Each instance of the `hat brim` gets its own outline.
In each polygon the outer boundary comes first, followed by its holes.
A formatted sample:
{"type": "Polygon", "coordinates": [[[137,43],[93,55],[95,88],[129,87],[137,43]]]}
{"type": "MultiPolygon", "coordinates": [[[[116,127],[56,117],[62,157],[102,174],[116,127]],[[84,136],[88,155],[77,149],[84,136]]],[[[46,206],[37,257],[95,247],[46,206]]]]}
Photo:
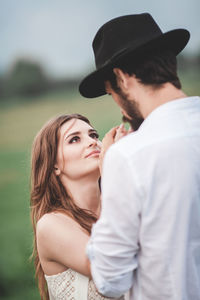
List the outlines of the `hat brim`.
{"type": "Polygon", "coordinates": [[[139,47],[135,48],[134,46],[124,50],[116,55],[112,58],[103,66],[90,74],[83,79],[79,86],[79,91],[82,96],[88,98],[93,98],[101,96],[106,94],[105,87],[105,83],[106,75],[115,63],[121,60],[131,54],[131,59],[137,59],[152,49],[156,49],[157,51],[165,49],[166,50],[170,50],[176,55],[180,53],[184,48],[188,42],[190,37],[190,33],[184,29],[177,29],[165,33],[149,42],[144,44],[139,47]]]}

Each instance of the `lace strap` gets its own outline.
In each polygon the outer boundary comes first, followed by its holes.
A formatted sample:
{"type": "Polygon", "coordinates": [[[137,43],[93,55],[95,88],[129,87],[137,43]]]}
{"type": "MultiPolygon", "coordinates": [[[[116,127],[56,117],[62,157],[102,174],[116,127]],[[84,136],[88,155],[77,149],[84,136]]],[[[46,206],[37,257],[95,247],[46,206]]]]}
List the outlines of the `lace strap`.
{"type": "Polygon", "coordinates": [[[88,295],[88,290],[89,278],[77,272],[76,274],[77,278],[76,282],[75,283],[75,295],[76,295],[75,299],[87,300],[88,298],[87,293],[88,295]]]}

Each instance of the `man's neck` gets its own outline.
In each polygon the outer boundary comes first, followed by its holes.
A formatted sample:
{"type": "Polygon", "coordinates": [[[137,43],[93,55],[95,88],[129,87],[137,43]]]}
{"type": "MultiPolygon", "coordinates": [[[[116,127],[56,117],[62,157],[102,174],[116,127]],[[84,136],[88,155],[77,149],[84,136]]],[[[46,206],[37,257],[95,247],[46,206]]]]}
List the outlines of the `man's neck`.
{"type": "Polygon", "coordinates": [[[166,83],[161,88],[154,90],[156,89],[150,88],[152,87],[142,90],[144,91],[141,90],[140,98],[139,103],[140,103],[140,107],[143,117],[145,118],[155,109],[161,105],[171,101],[187,97],[185,93],[181,90],[177,88],[170,83],[166,83]]]}

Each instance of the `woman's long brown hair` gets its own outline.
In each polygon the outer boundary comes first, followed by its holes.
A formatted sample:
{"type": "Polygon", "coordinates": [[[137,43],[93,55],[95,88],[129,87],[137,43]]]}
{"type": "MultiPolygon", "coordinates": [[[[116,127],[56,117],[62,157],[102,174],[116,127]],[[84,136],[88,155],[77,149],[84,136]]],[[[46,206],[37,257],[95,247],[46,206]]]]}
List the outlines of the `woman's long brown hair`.
{"type": "Polygon", "coordinates": [[[35,138],[32,149],[31,170],[31,195],[30,199],[31,209],[31,218],[34,234],[34,243],[33,254],[36,272],[35,273],[38,284],[40,295],[42,300],[48,300],[49,298],[46,281],[44,275],[43,269],[42,269],[37,249],[36,234],[36,225],[38,221],[44,214],[55,211],[62,211],[68,214],[75,220],[90,234],[92,225],[97,220],[96,216],[89,211],[79,208],[68,195],[58,176],[56,176],[54,168],[56,161],[60,130],[61,126],[68,121],[74,119],[79,119],[89,124],[90,125],[89,120],[84,116],[77,114],[71,114],[69,115],[62,115],[48,122],[39,132],[35,138]]]}

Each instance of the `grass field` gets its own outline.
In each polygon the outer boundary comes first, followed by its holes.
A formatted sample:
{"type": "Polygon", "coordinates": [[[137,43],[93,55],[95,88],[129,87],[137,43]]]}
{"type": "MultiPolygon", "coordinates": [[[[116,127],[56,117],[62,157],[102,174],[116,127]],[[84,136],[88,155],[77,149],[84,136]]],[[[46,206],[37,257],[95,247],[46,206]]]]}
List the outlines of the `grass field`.
{"type": "MultiPolygon", "coordinates": [[[[2,108],[0,112],[0,299],[13,300],[17,300],[30,299],[39,300],[39,296],[34,282],[33,267],[29,260],[32,249],[32,233],[29,216],[29,184],[30,162],[30,153],[32,141],[36,133],[47,120],[56,115],[75,112],[86,115],[102,137],[108,129],[120,123],[121,119],[119,108],[115,105],[110,97],[102,97],[98,99],[89,100],[81,98],[79,95],[70,93],[65,91],[58,94],[53,94],[25,101],[9,107],[2,108]]],[[[192,74],[188,75],[186,79],[184,76],[182,80],[185,87],[184,91],[190,95],[200,95],[200,87],[199,82],[192,74]]]]}

